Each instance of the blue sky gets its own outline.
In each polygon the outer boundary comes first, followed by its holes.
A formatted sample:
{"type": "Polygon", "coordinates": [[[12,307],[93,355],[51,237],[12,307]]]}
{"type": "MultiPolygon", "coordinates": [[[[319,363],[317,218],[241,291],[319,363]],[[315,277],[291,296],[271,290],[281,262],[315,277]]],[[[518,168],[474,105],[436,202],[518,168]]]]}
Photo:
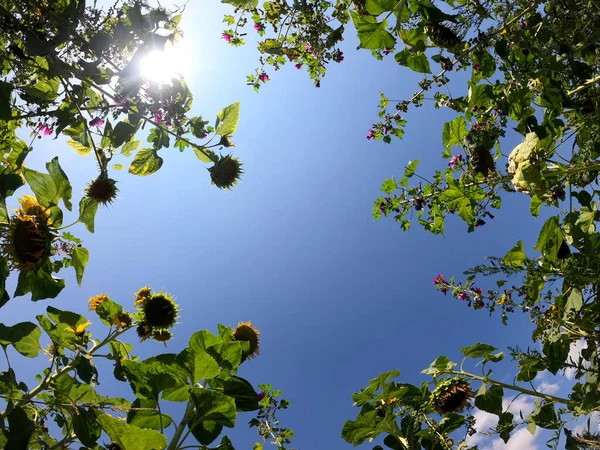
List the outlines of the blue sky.
{"type": "MultiPolygon", "coordinates": [[[[520,238],[532,247],[539,225],[530,217],[528,199],[514,194],[492,221],[470,234],[459,220],[449,220],[445,237],[432,235],[415,226],[406,236],[392,220],[373,221],[371,207],[385,177],[400,176],[407,161],[420,158],[424,175],[445,163],[441,158],[441,126],[454,116],[429,106],[409,112],[405,139],[388,145],[365,140],[370,125],[375,122],[380,91],[395,99],[409,98],[420,78],[389,60],[379,63],[366,51],[356,51],[356,41],[349,31],[343,45],[345,62],[330,67],[320,89],[315,89],[307,75],[290,66],[270,75],[271,81],[257,94],[245,84],[245,75],[253,73],[259,57],[252,42],[240,50],[227,46],[221,38],[221,17],[231,9],[216,2],[189,2],[182,24],[190,57],[188,80],[195,97],[193,112],[214,120],[217,110],[240,99],[241,117],[233,151],[245,163],[243,181],[228,193],[211,186],[206,166],[189,151],[161,150],[165,162],[160,172],[145,178],[114,171],[121,192],[117,202],[97,214],[95,235],[79,227],[74,228],[92,254],[81,289],[77,287],[70,272],[66,274],[68,286],[57,301],[32,303],[24,297],[10,301],[1,311],[6,324],[31,319],[49,304],[86,314],[88,298],[102,292],[129,306],[134,292],[145,284],[175,294],[184,312],[167,351],[179,352],[194,331],[250,320],[262,331],[261,357],[244,364],[240,374],[255,384],[270,383],[283,391],[292,408],[280,414],[281,424],[296,431],[295,449],[341,449],[351,447],[339,438],[344,421],[356,417],[350,396],[381,372],[399,368],[404,381],[419,383],[426,380],[418,373],[440,354],[458,358],[460,348],[479,341],[502,347],[530,342],[531,327],[524,315],[513,315],[509,327],[436,291],[430,281],[439,273],[450,276],[481,262],[486,255],[503,255],[520,238]]],[[[55,140],[38,141],[28,164],[37,169],[57,154],[73,185],[75,201],[95,174],[94,160],[78,156],[61,138],[55,140]]],[[[255,435],[244,430],[250,414],[240,417],[240,430],[231,433],[238,448],[250,448],[255,435]]],[[[109,373],[100,379],[104,392],[128,393],[128,385],[110,380],[109,373]]],[[[159,343],[145,342],[134,347],[143,357],[165,350],[159,343]]],[[[40,370],[37,362],[19,359],[17,365],[24,370],[40,370]]],[[[515,135],[506,142],[508,150],[519,142],[515,135]]],[[[137,341],[133,331],[128,340],[137,341]]]]}

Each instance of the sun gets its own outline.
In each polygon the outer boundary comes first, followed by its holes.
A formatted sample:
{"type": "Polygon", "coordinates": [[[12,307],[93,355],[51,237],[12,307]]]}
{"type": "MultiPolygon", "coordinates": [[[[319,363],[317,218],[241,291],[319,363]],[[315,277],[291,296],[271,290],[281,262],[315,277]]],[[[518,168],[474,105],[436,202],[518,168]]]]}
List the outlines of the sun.
{"type": "Polygon", "coordinates": [[[153,50],[143,57],[141,64],[141,73],[144,78],[151,82],[158,84],[169,84],[172,79],[177,79],[186,75],[189,68],[189,55],[185,55],[183,48],[180,44],[174,45],[167,41],[163,50],[153,50]]]}

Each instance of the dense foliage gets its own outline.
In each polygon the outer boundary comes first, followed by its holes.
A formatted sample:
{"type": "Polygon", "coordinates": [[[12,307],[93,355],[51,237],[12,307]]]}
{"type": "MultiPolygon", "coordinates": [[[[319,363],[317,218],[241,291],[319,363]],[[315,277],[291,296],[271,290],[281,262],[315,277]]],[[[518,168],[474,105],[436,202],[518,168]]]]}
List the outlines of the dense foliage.
{"type": "Polygon", "coordinates": [[[459,368],[446,357],[439,357],[425,373],[433,378],[420,387],[392,381],[400,372],[391,372],[374,379],[352,398],[360,409],[356,420],[346,422],[341,436],[356,445],[383,435],[382,445],[395,449],[427,449],[468,448],[467,436],[474,433],[473,409],[463,410],[473,396],[476,408],[498,416],[497,434],[505,441],[523,424],[533,433],[539,427],[554,431],[550,446],[566,443],[566,449],[599,445],[594,434],[574,435],[569,424],[573,418],[583,418],[600,408],[598,385],[598,334],[600,303],[597,291],[600,274],[597,191],[599,163],[600,4],[585,0],[446,0],[264,1],[227,0],[235,7],[234,15],[226,16],[225,40],[234,45],[242,45],[248,21],[259,35],[260,67],[247,80],[257,90],[269,80],[268,67],[278,68],[288,62],[305,69],[319,88],[329,63],[344,60],[338,44],[352,23],[361,46],[377,58],[394,57],[398,64],[424,76],[412,98],[393,103],[382,93],[378,120],[368,132],[367,139],[389,143],[402,136],[411,108],[427,106],[452,110],[457,116],[442,127],[442,167],[430,176],[418,173],[419,161],[410,161],[397,178],[385,180],[373,210],[375,218],[392,217],[406,232],[415,222],[434,234],[444,233],[446,218],[459,217],[471,231],[490,224],[502,204],[517,195],[530,197],[532,216],[546,216],[534,249],[526,249],[523,242],[507,243],[507,254],[467,271],[464,282],[438,275],[433,284],[474,309],[498,312],[505,324],[513,310],[528,312],[535,327],[532,338],[540,350],[511,349],[510,355],[519,365],[514,384],[505,384],[491,378],[490,364],[500,361],[505,355],[482,343],[461,350],[465,359],[478,358],[484,369],[480,376],[459,368]],[[576,381],[566,399],[525,387],[542,371],[561,376],[567,368],[576,369],[576,381]],[[537,398],[535,412],[517,418],[503,407],[502,399],[511,393],[537,398]],[[523,143],[507,149],[504,138],[519,134],[523,143]],[[577,361],[569,357],[570,348],[576,344],[584,348],[577,361]],[[491,277],[490,290],[481,288],[482,276],[491,277]]]}

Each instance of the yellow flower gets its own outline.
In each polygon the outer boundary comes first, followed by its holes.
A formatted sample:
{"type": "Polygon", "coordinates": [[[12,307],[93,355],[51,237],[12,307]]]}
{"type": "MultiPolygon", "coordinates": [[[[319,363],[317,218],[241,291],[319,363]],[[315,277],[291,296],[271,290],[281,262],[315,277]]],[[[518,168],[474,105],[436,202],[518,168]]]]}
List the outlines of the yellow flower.
{"type": "Polygon", "coordinates": [[[126,328],[130,327],[132,322],[132,318],[128,312],[122,312],[124,311],[117,313],[113,316],[113,324],[117,326],[117,330],[126,328]]]}
{"type": "Polygon", "coordinates": [[[539,78],[536,78],[535,81],[536,85],[538,86],[542,84],[539,78]]]}
{"type": "Polygon", "coordinates": [[[52,361],[55,357],[60,355],[63,354],[63,353],[60,347],[51,343],[47,345],[47,349],[42,349],[43,353],[50,356],[49,361],[52,361]]]}
{"type": "Polygon", "coordinates": [[[100,294],[93,297],[88,300],[89,310],[91,311],[95,311],[99,305],[103,303],[108,300],[109,300],[109,297],[105,294],[100,294]]]}
{"type": "Polygon", "coordinates": [[[146,286],[142,288],[135,294],[135,299],[134,306],[137,307],[144,303],[144,302],[151,294],[151,288],[148,286],[146,286]]]}
{"type": "Polygon", "coordinates": [[[11,267],[23,271],[36,269],[48,260],[52,251],[52,242],[54,237],[49,228],[50,222],[50,211],[39,204],[34,196],[25,195],[19,201],[22,208],[16,210],[17,214],[11,218],[10,225],[2,229],[0,236],[3,240],[1,245],[4,256],[9,259],[11,267]]]}
{"type": "Polygon", "coordinates": [[[502,294],[500,298],[496,303],[500,305],[504,304],[505,303],[507,298],[506,294],[502,294]]]}
{"type": "Polygon", "coordinates": [[[65,330],[73,333],[77,336],[80,337],[84,335],[86,330],[91,324],[92,323],[88,321],[88,322],[83,323],[74,327],[66,327],[65,330]]]}
{"type": "Polygon", "coordinates": [[[501,31],[500,35],[505,36],[509,33],[508,32],[506,28],[505,28],[501,31]]]}
{"type": "Polygon", "coordinates": [[[260,332],[258,329],[254,328],[252,322],[240,322],[236,328],[233,333],[233,340],[238,341],[244,341],[249,342],[249,353],[242,358],[255,358],[260,352],[260,342],[259,338],[260,332]]]}

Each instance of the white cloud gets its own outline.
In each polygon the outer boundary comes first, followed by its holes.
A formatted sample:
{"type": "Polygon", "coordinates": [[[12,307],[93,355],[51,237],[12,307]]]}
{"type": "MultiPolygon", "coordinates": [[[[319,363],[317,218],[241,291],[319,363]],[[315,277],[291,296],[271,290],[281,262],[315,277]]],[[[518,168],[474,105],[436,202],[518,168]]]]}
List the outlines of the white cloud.
{"type": "MultiPolygon", "coordinates": [[[[569,353],[567,361],[575,364],[579,361],[580,355],[582,350],[586,348],[587,346],[586,342],[582,339],[581,339],[571,344],[569,353]]],[[[565,371],[565,377],[569,380],[573,380],[576,373],[576,369],[572,368],[567,368],[565,371]]]]}
{"type": "Polygon", "coordinates": [[[587,422],[589,417],[590,425],[590,432],[600,432],[600,412],[596,411],[576,421],[576,423],[581,422],[572,428],[573,434],[580,434],[585,431],[586,431],[588,427],[587,422]]]}
{"type": "Polygon", "coordinates": [[[494,450],[534,450],[538,448],[535,442],[538,433],[538,429],[533,436],[526,428],[522,428],[511,435],[510,440],[505,444],[500,438],[493,440],[489,449],[494,450]]]}
{"type": "Polygon", "coordinates": [[[560,384],[558,383],[554,383],[546,381],[542,381],[539,385],[537,389],[541,392],[547,394],[552,395],[557,393],[560,389],[560,384]]]}

